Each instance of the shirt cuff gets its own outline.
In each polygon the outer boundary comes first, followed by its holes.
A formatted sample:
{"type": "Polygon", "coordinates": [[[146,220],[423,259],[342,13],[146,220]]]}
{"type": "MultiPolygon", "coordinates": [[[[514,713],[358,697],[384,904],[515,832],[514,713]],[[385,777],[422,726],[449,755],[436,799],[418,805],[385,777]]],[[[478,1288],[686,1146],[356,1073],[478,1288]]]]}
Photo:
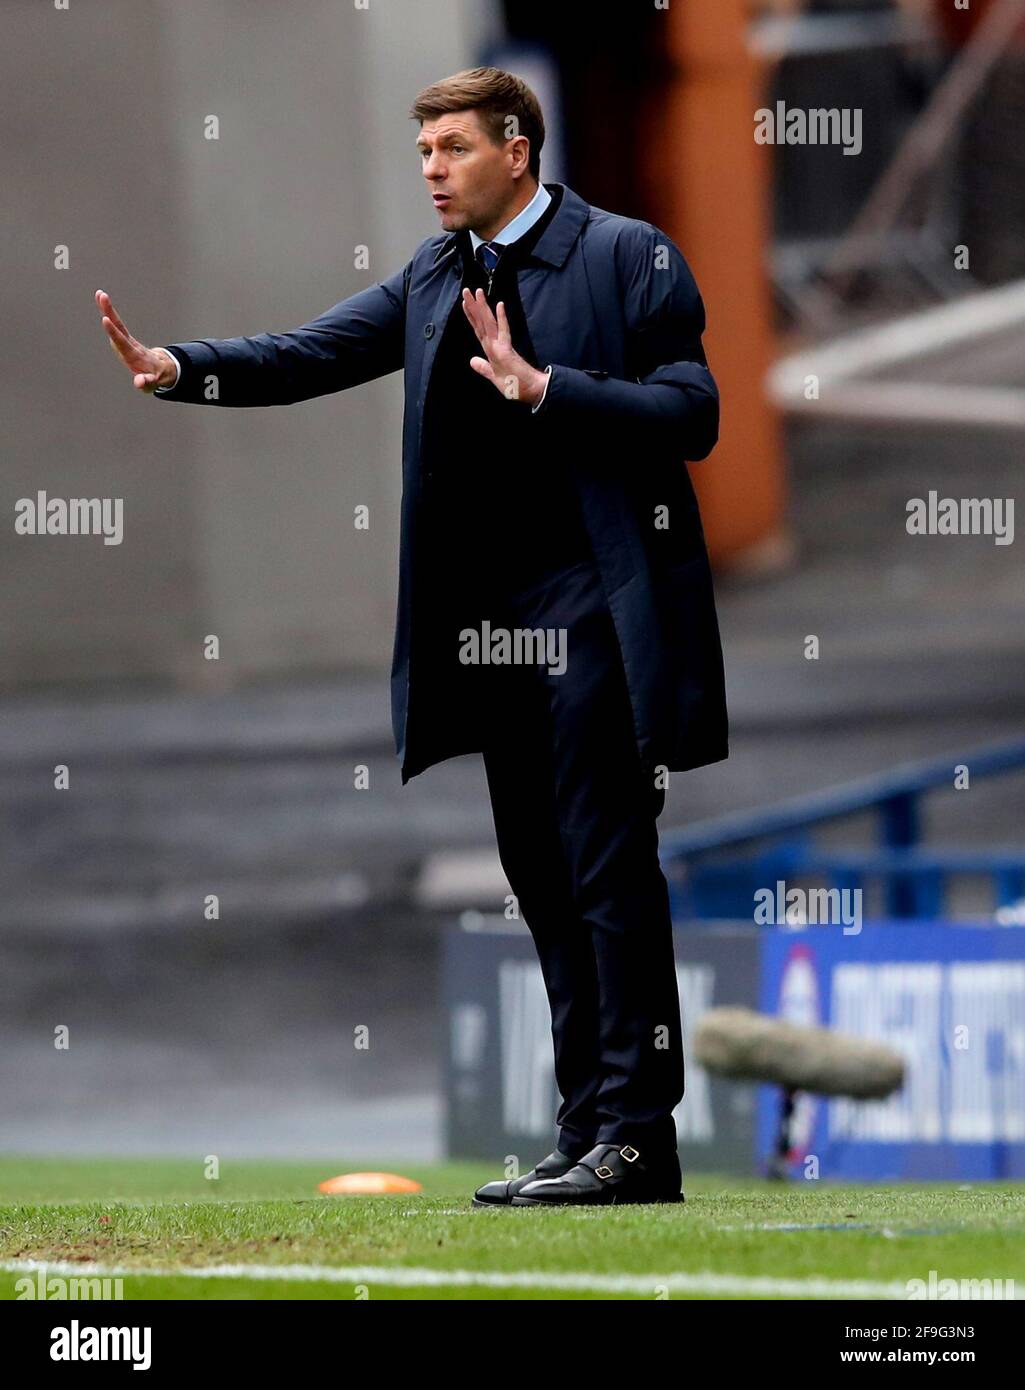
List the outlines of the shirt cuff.
{"type": "Polygon", "coordinates": [[[550,364],[546,369],[547,380],[540,399],[535,406],[532,407],[532,413],[536,413],[544,403],[551,377],[552,365],[550,364]]]}
{"type": "Polygon", "coordinates": [[[181,365],[179,359],[167,348],[161,349],[168,354],[175,364],[176,372],[175,380],[168,386],[155,388],[154,394],[163,394],[172,390],[177,386],[181,373],[181,365]]]}

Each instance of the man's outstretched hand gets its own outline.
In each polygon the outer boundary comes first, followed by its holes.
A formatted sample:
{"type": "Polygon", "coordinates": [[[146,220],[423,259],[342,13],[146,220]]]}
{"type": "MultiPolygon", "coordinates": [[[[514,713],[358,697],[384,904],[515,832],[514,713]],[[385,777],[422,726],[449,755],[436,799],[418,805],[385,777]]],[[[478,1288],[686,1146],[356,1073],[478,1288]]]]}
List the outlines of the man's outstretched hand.
{"type": "Polygon", "coordinates": [[[462,292],[463,309],[487,357],[474,357],[469,361],[472,368],[490,381],[509,399],[515,399],[533,406],[540,400],[547,383],[547,375],[529,364],[513,347],[504,302],[497,303],[497,320],[481,288],[474,294],[465,286],[462,292]]]}
{"type": "Polygon", "coordinates": [[[133,385],[143,392],[151,393],[159,387],[167,387],[174,383],[177,373],[175,363],[168,353],[160,348],[149,348],[137,341],[129,332],[115,309],[109,296],[99,289],[94,296],[102,317],[101,321],[114,352],[133,373],[133,385]]]}

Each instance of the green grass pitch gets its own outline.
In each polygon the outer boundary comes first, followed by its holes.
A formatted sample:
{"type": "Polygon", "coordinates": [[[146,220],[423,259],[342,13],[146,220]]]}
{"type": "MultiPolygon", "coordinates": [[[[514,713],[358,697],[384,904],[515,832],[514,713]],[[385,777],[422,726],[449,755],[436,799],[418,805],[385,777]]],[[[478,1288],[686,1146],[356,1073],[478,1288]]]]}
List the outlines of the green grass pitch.
{"type": "Polygon", "coordinates": [[[1019,1297],[1025,1295],[1025,1184],[831,1185],[808,1181],[787,1185],[685,1172],[686,1203],[678,1206],[478,1210],[469,1206],[473,1188],[502,1170],[487,1164],[407,1165],[391,1160],[325,1163],[221,1160],[218,1180],[204,1179],[202,1163],[179,1159],[75,1159],[0,1157],[0,1299],[16,1299],[25,1261],[42,1261],[55,1273],[112,1271],[122,1278],[124,1299],[404,1299],[903,1298],[912,1279],[1015,1280],[1019,1297]],[[399,1172],[424,1184],[416,1195],[324,1197],[317,1190],[318,1181],[347,1170],[399,1172]]]}

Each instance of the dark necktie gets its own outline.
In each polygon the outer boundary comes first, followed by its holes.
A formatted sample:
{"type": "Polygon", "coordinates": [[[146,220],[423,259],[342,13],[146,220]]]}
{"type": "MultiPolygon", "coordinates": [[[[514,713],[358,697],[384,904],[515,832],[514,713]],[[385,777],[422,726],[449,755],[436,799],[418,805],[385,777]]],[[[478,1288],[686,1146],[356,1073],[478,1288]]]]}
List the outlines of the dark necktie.
{"type": "Polygon", "coordinates": [[[476,255],[477,259],[489,277],[489,286],[499,259],[500,253],[504,248],[500,243],[484,242],[477,248],[476,255]]]}

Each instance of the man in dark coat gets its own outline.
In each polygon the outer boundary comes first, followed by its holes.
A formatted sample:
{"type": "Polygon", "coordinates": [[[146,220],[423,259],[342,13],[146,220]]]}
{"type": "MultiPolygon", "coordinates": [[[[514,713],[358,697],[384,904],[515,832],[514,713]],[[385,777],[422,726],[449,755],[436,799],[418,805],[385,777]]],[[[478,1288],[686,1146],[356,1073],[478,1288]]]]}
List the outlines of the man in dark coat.
{"type": "Polygon", "coordinates": [[[484,757],[501,861],[537,948],[551,1009],[559,1108],[557,1149],[527,1174],[478,1188],[475,1205],[681,1201],[674,1109],[684,1092],[684,1063],[667,888],[659,866],[656,821],[663,807],[668,774],[716,762],[729,755],[722,657],[705,540],[685,461],[705,459],[718,439],[719,395],[702,347],[704,304],[682,253],[659,228],[590,206],[567,186],[538,179],[545,124],[537,98],[520,79],[490,67],[463,72],[425,89],[413,106],[423,170],[443,231],[423,241],[404,268],[291,332],[146,348],[130,335],[104,292],[96,292],[105,330],[139,389],[172,400],[243,408],[294,403],[405,370],[399,593],[392,674],[392,717],[402,783],[445,758],[476,751],[484,757]]]}

